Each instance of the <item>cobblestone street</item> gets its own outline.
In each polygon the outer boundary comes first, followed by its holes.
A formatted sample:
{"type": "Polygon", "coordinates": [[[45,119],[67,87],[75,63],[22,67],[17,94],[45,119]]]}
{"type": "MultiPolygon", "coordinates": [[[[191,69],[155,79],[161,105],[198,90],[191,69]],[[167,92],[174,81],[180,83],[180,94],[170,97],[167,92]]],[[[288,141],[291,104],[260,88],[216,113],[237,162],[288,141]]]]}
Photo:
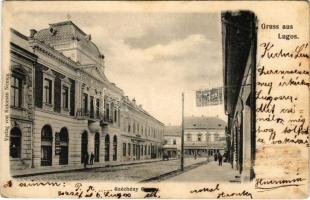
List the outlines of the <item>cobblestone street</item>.
{"type": "MultiPolygon", "coordinates": [[[[82,180],[115,181],[133,181],[137,182],[157,176],[176,170],[180,168],[180,160],[171,160],[167,161],[161,161],[149,163],[143,163],[139,164],[110,167],[92,169],[88,169],[84,171],[55,173],[51,174],[31,176],[17,178],[17,180],[34,180],[38,181],[53,180],[64,180],[68,181],[77,180],[82,180]]],[[[185,167],[197,163],[202,162],[206,160],[205,158],[197,158],[196,160],[192,158],[185,158],[185,167]]]]}

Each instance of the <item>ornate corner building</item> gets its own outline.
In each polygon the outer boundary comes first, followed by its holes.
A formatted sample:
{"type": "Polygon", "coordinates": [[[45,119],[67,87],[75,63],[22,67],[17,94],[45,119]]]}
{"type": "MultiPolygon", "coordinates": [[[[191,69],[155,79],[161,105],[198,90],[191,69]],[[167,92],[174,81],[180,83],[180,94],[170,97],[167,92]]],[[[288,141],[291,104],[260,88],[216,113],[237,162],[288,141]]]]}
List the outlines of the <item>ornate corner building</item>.
{"type": "Polygon", "coordinates": [[[11,100],[10,158],[12,173],[20,169],[62,166],[77,166],[81,165],[86,154],[93,154],[95,164],[102,166],[149,159],[159,159],[162,154],[162,141],[164,124],[152,116],[133,100],[124,95],[124,91],[108,80],[104,72],[104,56],[92,41],[91,36],[85,33],[71,21],[59,22],[61,23],[50,24],[48,28],[37,31],[32,29],[28,37],[11,28],[10,54],[11,62],[11,100]]]}

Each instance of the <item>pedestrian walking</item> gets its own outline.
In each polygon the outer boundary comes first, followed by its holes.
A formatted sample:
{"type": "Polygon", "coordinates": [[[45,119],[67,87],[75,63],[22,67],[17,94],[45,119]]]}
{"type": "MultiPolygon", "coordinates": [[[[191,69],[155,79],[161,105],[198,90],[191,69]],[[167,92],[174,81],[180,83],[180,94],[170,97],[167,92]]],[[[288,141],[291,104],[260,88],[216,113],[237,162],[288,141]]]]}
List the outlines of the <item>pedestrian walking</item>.
{"type": "Polygon", "coordinates": [[[223,157],[219,152],[218,155],[219,166],[222,166],[222,161],[223,157]]]}
{"type": "Polygon", "coordinates": [[[95,156],[93,153],[93,151],[90,156],[90,165],[93,165],[94,160],[95,156]]]}
{"type": "Polygon", "coordinates": [[[227,153],[226,151],[223,155],[223,161],[226,162],[227,162],[227,153]]]}
{"type": "Polygon", "coordinates": [[[89,158],[88,152],[85,152],[83,161],[84,165],[84,168],[87,168],[87,166],[89,158]]]}

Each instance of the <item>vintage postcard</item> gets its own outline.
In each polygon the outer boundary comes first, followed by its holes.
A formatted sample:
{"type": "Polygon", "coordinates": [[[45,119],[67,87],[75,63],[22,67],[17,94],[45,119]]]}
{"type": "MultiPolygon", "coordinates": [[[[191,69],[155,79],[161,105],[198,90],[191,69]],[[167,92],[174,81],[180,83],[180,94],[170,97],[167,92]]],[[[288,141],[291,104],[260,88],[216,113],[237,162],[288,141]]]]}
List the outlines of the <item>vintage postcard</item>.
{"type": "Polygon", "coordinates": [[[1,175],[0,188],[2,197],[43,198],[117,198],[216,199],[307,198],[309,193],[309,4],[305,1],[106,1],[8,1],[3,3],[1,89],[1,175]]]}

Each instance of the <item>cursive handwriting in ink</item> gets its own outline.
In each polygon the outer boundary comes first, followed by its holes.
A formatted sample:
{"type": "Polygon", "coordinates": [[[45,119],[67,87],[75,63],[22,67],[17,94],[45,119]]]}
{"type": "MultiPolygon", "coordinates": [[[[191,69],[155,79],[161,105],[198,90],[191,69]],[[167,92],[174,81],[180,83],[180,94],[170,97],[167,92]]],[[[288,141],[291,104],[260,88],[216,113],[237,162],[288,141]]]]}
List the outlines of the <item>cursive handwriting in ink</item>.
{"type": "Polygon", "coordinates": [[[64,183],[56,182],[48,182],[50,181],[42,182],[33,182],[33,179],[32,182],[28,183],[30,182],[22,182],[17,185],[20,187],[31,187],[46,186],[59,187],[64,185],[66,183],[62,182],[64,183]]]}
{"type": "Polygon", "coordinates": [[[267,190],[277,189],[283,187],[287,187],[303,185],[299,183],[302,182],[307,179],[299,177],[298,177],[297,178],[287,179],[271,179],[257,178],[256,180],[255,187],[256,189],[267,190]]]}
{"type": "Polygon", "coordinates": [[[234,192],[232,193],[228,193],[222,192],[218,194],[217,199],[223,198],[238,197],[251,197],[249,198],[253,199],[252,193],[249,192],[245,190],[242,190],[244,191],[238,193],[234,192]]]}
{"type": "Polygon", "coordinates": [[[259,44],[261,45],[259,46],[263,48],[263,53],[261,56],[261,58],[273,59],[280,58],[290,58],[294,59],[303,58],[309,58],[309,54],[306,52],[310,51],[308,49],[308,43],[303,44],[301,45],[297,45],[294,49],[290,51],[286,51],[283,49],[276,49],[275,51],[275,45],[270,42],[266,42],[266,43],[259,44]]]}
{"type": "Polygon", "coordinates": [[[219,191],[219,184],[216,185],[216,186],[212,188],[208,187],[206,187],[199,189],[191,190],[190,193],[197,193],[206,192],[210,192],[219,191]]]}

